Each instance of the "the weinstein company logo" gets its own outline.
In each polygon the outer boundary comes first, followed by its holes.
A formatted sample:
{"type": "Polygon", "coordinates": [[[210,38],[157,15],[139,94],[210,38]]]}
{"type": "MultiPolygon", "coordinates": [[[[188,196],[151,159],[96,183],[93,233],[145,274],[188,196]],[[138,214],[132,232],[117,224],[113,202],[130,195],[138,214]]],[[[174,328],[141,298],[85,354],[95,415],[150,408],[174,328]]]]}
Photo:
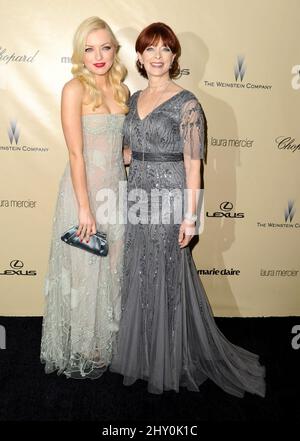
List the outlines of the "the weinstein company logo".
{"type": "Polygon", "coordinates": [[[48,152],[50,148],[44,147],[40,147],[24,145],[18,145],[19,143],[20,133],[20,129],[18,123],[15,119],[14,119],[10,121],[9,126],[7,132],[10,144],[11,145],[0,145],[0,152],[2,151],[17,152],[31,152],[35,153],[44,152],[48,152]]]}
{"type": "Polygon", "coordinates": [[[6,269],[2,272],[0,272],[0,276],[36,276],[37,272],[34,270],[23,270],[24,264],[21,260],[17,259],[10,261],[10,269],[6,269]]]}
{"type": "Polygon", "coordinates": [[[291,223],[295,214],[294,201],[288,201],[288,205],[286,209],[285,208],[284,218],[285,216],[285,221],[286,223],[289,219],[290,224],[291,223]]]}
{"type": "Polygon", "coordinates": [[[294,201],[290,200],[289,200],[285,209],[284,210],[284,223],[264,222],[257,222],[257,226],[259,227],[266,228],[291,228],[289,229],[296,228],[300,228],[300,223],[292,223],[296,210],[294,206],[294,201]]]}
{"type": "Polygon", "coordinates": [[[276,138],[275,141],[277,143],[279,151],[280,150],[290,151],[293,153],[297,151],[300,151],[300,142],[298,145],[294,138],[287,136],[280,136],[276,138]]]}
{"type": "Polygon", "coordinates": [[[16,145],[18,144],[18,143],[20,132],[17,126],[17,121],[14,120],[10,122],[10,125],[8,129],[8,134],[11,146],[13,143],[14,140],[16,145]]]}
{"type": "Polygon", "coordinates": [[[243,82],[244,74],[245,76],[246,67],[244,63],[244,57],[240,56],[238,56],[237,59],[237,61],[234,69],[235,79],[237,82],[239,78],[241,82],[242,80],[243,82]]]}
{"type": "Polygon", "coordinates": [[[299,90],[300,88],[300,65],[295,65],[294,67],[293,65],[291,72],[293,75],[291,83],[293,89],[295,90],[299,90]]]}
{"type": "Polygon", "coordinates": [[[206,87],[237,88],[251,90],[260,90],[269,91],[272,89],[272,85],[264,84],[259,84],[251,82],[243,83],[246,71],[245,58],[244,56],[238,55],[234,67],[234,72],[235,82],[229,82],[216,80],[212,81],[204,80],[204,84],[206,87]]]}
{"type": "Polygon", "coordinates": [[[245,217],[244,213],[240,212],[236,212],[232,211],[233,209],[233,205],[230,201],[225,201],[220,204],[220,207],[221,211],[217,211],[213,213],[206,212],[206,216],[208,217],[212,217],[217,218],[215,217],[236,218],[243,218],[245,217]]]}

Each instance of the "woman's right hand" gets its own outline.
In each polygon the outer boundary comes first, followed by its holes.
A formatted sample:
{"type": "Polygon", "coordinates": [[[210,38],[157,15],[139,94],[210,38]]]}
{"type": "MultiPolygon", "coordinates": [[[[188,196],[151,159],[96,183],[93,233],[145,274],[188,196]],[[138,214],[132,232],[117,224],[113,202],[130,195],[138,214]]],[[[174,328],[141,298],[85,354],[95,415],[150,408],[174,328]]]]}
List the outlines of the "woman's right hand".
{"type": "Polygon", "coordinates": [[[77,232],[77,236],[79,236],[81,241],[86,239],[86,242],[89,242],[90,236],[96,233],[96,223],[94,217],[91,212],[92,211],[88,208],[80,208],[79,211],[79,226],[77,232]]]}

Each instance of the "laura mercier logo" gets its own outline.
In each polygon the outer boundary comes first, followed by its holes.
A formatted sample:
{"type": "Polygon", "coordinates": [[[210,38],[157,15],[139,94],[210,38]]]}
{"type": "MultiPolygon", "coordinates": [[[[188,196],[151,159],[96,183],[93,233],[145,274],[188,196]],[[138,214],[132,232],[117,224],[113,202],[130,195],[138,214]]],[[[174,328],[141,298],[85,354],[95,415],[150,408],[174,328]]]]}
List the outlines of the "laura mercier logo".
{"type": "Polygon", "coordinates": [[[294,138],[287,136],[280,136],[276,138],[275,141],[277,143],[279,151],[280,150],[290,151],[293,153],[297,151],[300,151],[300,144],[297,144],[297,143],[294,138]]]}
{"type": "Polygon", "coordinates": [[[250,148],[253,146],[254,140],[251,140],[247,138],[245,139],[235,139],[217,138],[211,137],[210,140],[211,146],[220,147],[227,147],[246,148],[250,148]]]}
{"type": "Polygon", "coordinates": [[[232,202],[226,201],[225,201],[220,204],[220,207],[221,211],[217,211],[212,213],[206,212],[206,216],[208,217],[221,218],[219,217],[232,218],[243,218],[245,217],[244,213],[240,212],[232,212],[233,206],[232,202]]]}
{"type": "Polygon", "coordinates": [[[8,200],[2,199],[4,200],[0,200],[0,208],[36,208],[37,206],[37,201],[29,199],[25,200],[8,200]]]}
{"type": "Polygon", "coordinates": [[[269,277],[297,277],[299,272],[299,270],[291,269],[290,270],[284,269],[261,269],[260,272],[260,276],[269,277]]]}

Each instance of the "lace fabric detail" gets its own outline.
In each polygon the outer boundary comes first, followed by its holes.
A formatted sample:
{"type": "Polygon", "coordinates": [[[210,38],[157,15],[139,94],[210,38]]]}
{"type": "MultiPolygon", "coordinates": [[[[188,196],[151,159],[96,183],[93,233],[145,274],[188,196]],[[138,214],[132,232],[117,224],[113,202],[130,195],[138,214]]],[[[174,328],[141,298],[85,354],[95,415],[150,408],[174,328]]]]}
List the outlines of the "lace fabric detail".
{"type": "MultiPolygon", "coordinates": [[[[112,225],[102,224],[97,221],[97,229],[107,233],[109,245],[109,253],[107,257],[99,257],[65,244],[60,240],[60,236],[69,228],[78,223],[77,205],[70,174],[70,168],[68,164],[61,179],[53,223],[53,228],[48,270],[45,282],[45,310],[43,322],[41,349],[41,360],[45,365],[45,371],[49,373],[54,371],[72,378],[97,378],[106,370],[113,356],[119,324],[121,307],[121,290],[124,241],[124,225],[120,224],[112,225]]],[[[89,199],[95,220],[98,207],[97,194],[103,188],[118,190],[119,182],[126,179],[122,158],[122,128],[124,119],[124,115],[85,115],[83,119],[83,136],[89,199]]]]}

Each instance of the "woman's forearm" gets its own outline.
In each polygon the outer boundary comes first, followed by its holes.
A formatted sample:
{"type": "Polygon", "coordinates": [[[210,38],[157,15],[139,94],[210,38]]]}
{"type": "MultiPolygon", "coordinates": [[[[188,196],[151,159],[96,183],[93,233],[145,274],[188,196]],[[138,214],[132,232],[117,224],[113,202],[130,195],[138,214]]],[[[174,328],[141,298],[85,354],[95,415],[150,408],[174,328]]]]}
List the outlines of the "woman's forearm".
{"type": "Polygon", "coordinates": [[[70,161],[70,165],[72,182],[75,194],[78,204],[78,208],[83,208],[90,209],[89,198],[87,188],[87,182],[86,175],[85,162],[82,154],[75,153],[77,154],[70,153],[69,155],[70,161]]]}
{"type": "Polygon", "coordinates": [[[197,214],[197,208],[199,196],[200,188],[200,170],[201,160],[190,160],[186,166],[186,190],[187,196],[185,213],[189,213],[189,214],[193,215],[197,214]]]}

